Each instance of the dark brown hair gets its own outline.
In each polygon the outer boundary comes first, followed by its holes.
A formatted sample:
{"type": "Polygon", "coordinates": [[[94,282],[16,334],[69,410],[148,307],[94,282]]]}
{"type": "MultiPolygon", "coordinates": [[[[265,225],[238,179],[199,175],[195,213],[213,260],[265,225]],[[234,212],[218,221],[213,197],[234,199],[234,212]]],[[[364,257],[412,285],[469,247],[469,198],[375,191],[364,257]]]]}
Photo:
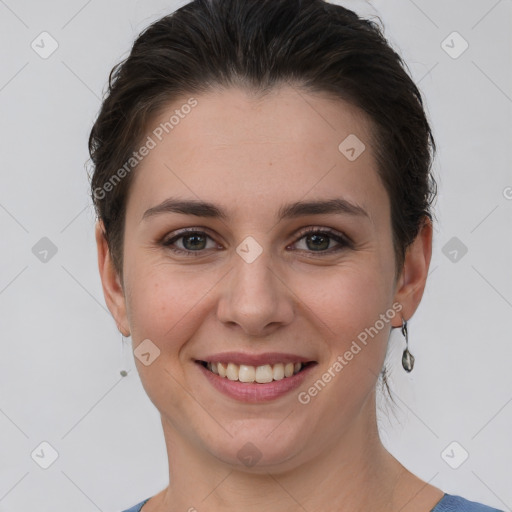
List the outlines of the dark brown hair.
{"type": "Polygon", "coordinates": [[[239,87],[263,95],[274,87],[290,84],[305,92],[317,92],[345,100],[364,111],[373,123],[373,150],[377,161],[379,175],[389,196],[397,277],[402,269],[407,248],[416,237],[426,216],[432,220],[431,205],[436,195],[436,183],[431,173],[431,164],[436,149],[434,139],[426,117],[420,92],[407,73],[405,63],[389,45],[377,23],[359,17],[348,9],[319,0],[194,0],[146,28],[135,42],[129,56],[111,71],[107,93],[89,139],[89,149],[94,168],[91,183],[92,197],[98,217],[103,221],[107,240],[115,267],[122,277],[124,220],[127,198],[133,173],[125,166],[145,134],[149,120],[171,101],[219,88],[239,87]]]}

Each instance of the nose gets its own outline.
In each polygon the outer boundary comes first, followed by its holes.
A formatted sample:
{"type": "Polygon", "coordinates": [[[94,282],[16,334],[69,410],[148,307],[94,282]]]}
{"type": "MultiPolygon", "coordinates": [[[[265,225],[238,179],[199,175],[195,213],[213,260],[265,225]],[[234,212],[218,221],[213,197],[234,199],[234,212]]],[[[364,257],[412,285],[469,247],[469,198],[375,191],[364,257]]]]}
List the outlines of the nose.
{"type": "Polygon", "coordinates": [[[218,319],[232,329],[237,326],[248,336],[260,337],[268,335],[277,329],[291,323],[294,313],[294,294],[287,285],[284,273],[273,263],[269,250],[264,250],[253,262],[248,262],[238,255],[234,254],[234,266],[223,281],[223,287],[217,310],[218,319]]]}

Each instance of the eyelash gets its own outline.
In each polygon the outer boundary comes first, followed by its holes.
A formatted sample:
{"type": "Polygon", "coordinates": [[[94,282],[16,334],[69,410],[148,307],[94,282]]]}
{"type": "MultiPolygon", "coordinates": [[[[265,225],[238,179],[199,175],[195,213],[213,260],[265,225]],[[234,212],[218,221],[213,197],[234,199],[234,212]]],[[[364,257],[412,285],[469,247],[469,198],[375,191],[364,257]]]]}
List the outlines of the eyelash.
{"type": "MultiPolygon", "coordinates": [[[[341,246],[333,250],[332,248],[325,251],[306,251],[306,252],[315,254],[330,254],[338,252],[346,248],[352,248],[353,244],[346,236],[343,236],[328,228],[311,228],[303,230],[299,234],[296,243],[304,238],[308,235],[320,234],[325,235],[339,243],[341,246]]],[[[195,257],[203,255],[206,249],[196,251],[184,250],[171,246],[178,240],[194,234],[205,235],[209,238],[212,238],[205,232],[192,227],[179,232],[171,238],[162,241],[162,245],[177,254],[183,254],[187,256],[195,257]]]]}

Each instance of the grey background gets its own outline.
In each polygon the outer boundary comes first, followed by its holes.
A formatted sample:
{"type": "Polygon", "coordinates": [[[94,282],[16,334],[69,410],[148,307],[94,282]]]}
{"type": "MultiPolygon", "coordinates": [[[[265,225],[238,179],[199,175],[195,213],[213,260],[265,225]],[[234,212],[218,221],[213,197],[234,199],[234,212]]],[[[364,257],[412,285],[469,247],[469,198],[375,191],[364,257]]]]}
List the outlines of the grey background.
{"type": "MultiPolygon", "coordinates": [[[[0,301],[0,512],[120,511],[160,491],[167,483],[167,462],[159,416],[140,384],[129,347],[121,353],[121,337],[105,306],[97,270],[93,210],[90,204],[86,171],[87,138],[112,66],[126,56],[136,35],[151,21],[187,2],[100,0],[0,0],[0,123],[1,157],[0,216],[1,230],[0,301]],[[45,60],[31,48],[45,30],[59,43],[56,51],[45,60]],[[41,442],[49,442],[59,457],[45,470],[40,465],[50,452],[41,442]],[[47,246],[50,239],[58,252],[42,252],[47,246]],[[128,377],[120,377],[121,368],[129,370],[128,377]]],[[[388,38],[403,56],[423,93],[439,148],[434,170],[439,184],[433,258],[423,302],[409,324],[410,346],[417,363],[410,376],[399,365],[404,341],[397,329],[392,332],[389,355],[396,408],[383,405],[378,414],[382,438],[389,450],[414,473],[444,491],[512,511],[511,460],[512,387],[510,321],[512,314],[512,212],[511,131],[512,89],[511,0],[378,0],[339,2],[365,15],[380,15],[388,38]],[[456,31],[470,46],[459,56],[464,40],[449,35],[456,31]],[[470,456],[456,469],[450,467],[461,462],[464,449],[470,456]]]]}

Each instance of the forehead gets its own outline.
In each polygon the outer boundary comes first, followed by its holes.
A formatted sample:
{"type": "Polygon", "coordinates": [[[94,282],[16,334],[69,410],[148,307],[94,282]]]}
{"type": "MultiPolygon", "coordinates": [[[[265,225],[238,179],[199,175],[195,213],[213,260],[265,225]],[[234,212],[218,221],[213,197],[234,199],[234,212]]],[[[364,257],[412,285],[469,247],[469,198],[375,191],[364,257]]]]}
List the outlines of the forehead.
{"type": "Polygon", "coordinates": [[[342,197],[365,208],[372,218],[386,208],[387,196],[378,176],[371,137],[371,123],[362,111],[346,102],[319,94],[306,93],[294,87],[285,86],[261,98],[240,89],[225,89],[194,96],[185,96],[168,104],[148,124],[144,141],[151,139],[153,147],[137,167],[130,195],[137,207],[148,208],[172,196],[206,200],[225,206],[226,211],[240,217],[242,208],[249,215],[275,207],[275,214],[282,203],[324,197],[342,197]]]}

